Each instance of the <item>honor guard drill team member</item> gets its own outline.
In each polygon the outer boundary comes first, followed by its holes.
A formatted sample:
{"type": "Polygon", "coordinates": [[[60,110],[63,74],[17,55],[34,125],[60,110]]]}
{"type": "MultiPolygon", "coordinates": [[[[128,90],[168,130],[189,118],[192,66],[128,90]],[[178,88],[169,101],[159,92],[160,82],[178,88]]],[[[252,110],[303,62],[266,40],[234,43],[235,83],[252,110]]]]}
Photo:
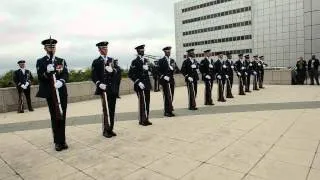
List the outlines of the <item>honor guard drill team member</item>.
{"type": "Polygon", "coordinates": [[[151,82],[150,84],[149,71],[150,73],[149,63],[148,59],[144,58],[144,55],[145,45],[140,45],[135,48],[138,54],[136,59],[134,59],[131,63],[131,64],[128,75],[130,79],[134,82],[134,89],[136,92],[138,97],[139,103],[139,124],[143,126],[153,125],[152,124],[149,120],[149,114],[150,96],[151,82]]]}
{"type": "Polygon", "coordinates": [[[211,54],[211,50],[208,50],[204,51],[204,53],[205,58],[200,62],[200,66],[199,68],[202,75],[202,80],[204,81],[205,85],[205,97],[204,104],[207,105],[214,105],[212,98],[212,87],[214,72],[214,67],[212,63],[211,62],[210,56],[211,54]]]}
{"type": "Polygon", "coordinates": [[[218,85],[218,101],[221,102],[226,102],[226,100],[224,96],[224,87],[226,79],[226,67],[223,63],[223,54],[221,53],[218,54],[218,59],[215,61],[214,66],[216,74],[216,77],[218,85]]]}
{"type": "Polygon", "coordinates": [[[163,48],[165,55],[163,58],[159,60],[159,69],[158,67],[160,78],[160,83],[162,86],[163,91],[164,107],[164,116],[171,117],[175,116],[176,115],[172,112],[174,111],[173,104],[174,91],[175,87],[174,73],[179,71],[176,63],[175,60],[170,58],[171,52],[171,47],[167,47],[163,48]]]}
{"type": "Polygon", "coordinates": [[[227,58],[224,62],[224,66],[225,64],[227,68],[226,69],[226,91],[227,89],[226,96],[228,98],[234,98],[234,96],[232,94],[233,79],[233,75],[234,65],[232,59],[232,54],[229,52],[226,53],[227,58]]]}
{"type": "Polygon", "coordinates": [[[302,85],[303,85],[306,79],[307,63],[303,58],[304,57],[299,57],[297,63],[296,62],[297,80],[297,84],[302,85]]]}
{"type": "Polygon", "coordinates": [[[18,113],[24,113],[24,107],[22,93],[25,95],[29,111],[34,111],[32,107],[30,95],[30,90],[31,82],[33,79],[32,73],[28,70],[26,69],[25,64],[25,60],[20,60],[19,62],[18,60],[19,69],[14,72],[13,81],[15,82],[19,97],[18,104],[18,113]]]}
{"type": "Polygon", "coordinates": [[[187,50],[187,59],[184,60],[181,69],[181,71],[185,78],[186,83],[188,91],[188,95],[189,107],[188,105],[189,110],[196,110],[198,109],[196,106],[197,87],[197,83],[199,79],[198,73],[197,70],[199,67],[199,65],[195,58],[195,56],[194,49],[191,49],[187,50]]]}
{"type": "Polygon", "coordinates": [[[260,72],[259,84],[259,88],[263,89],[264,88],[263,84],[264,80],[264,69],[266,65],[267,67],[267,65],[264,61],[264,56],[260,56],[259,59],[258,63],[260,64],[259,67],[260,71],[259,74],[260,72]]]}
{"type": "Polygon", "coordinates": [[[244,54],[238,54],[239,58],[235,63],[235,70],[239,80],[239,95],[245,95],[244,88],[244,83],[246,80],[245,75],[246,69],[244,64],[243,55],[244,54]]]}
{"type": "Polygon", "coordinates": [[[259,72],[259,66],[258,59],[258,55],[254,55],[256,56],[253,56],[252,67],[252,75],[254,76],[253,83],[253,90],[259,91],[257,90],[259,90],[258,85],[258,80],[260,75],[259,72]]]}
{"type": "Polygon", "coordinates": [[[68,145],[66,144],[65,131],[65,127],[67,104],[67,96],[68,98],[66,83],[68,80],[68,75],[69,77],[66,61],[63,59],[55,56],[57,40],[51,38],[42,41],[42,45],[44,45],[44,48],[47,53],[47,55],[37,60],[36,66],[39,83],[39,90],[36,96],[42,98],[46,98],[50,113],[51,118],[51,122],[54,140],[55,146],[56,151],[60,151],[68,148],[68,145]]]}
{"type": "Polygon", "coordinates": [[[121,99],[120,98],[120,87],[122,76],[122,70],[120,66],[119,65],[118,59],[114,59],[114,69],[117,71],[116,76],[116,80],[115,84],[116,86],[117,98],[121,99]]]}
{"type": "Polygon", "coordinates": [[[318,74],[319,68],[319,60],[315,58],[317,57],[314,55],[312,55],[312,57],[308,62],[308,70],[310,78],[311,83],[310,84],[310,85],[314,85],[314,79],[316,82],[318,86],[319,84],[319,72],[318,74]]]}
{"type": "Polygon", "coordinates": [[[160,75],[159,74],[159,64],[158,60],[155,60],[151,70],[154,81],[154,86],[153,88],[154,92],[158,92],[160,91],[159,82],[160,75]]]}
{"type": "Polygon", "coordinates": [[[103,115],[103,137],[110,138],[117,135],[113,132],[116,100],[118,92],[117,83],[117,75],[118,71],[114,67],[114,60],[108,56],[108,42],[104,41],[96,44],[100,53],[99,57],[93,61],[92,66],[92,81],[96,84],[96,88],[95,95],[100,95],[102,103],[103,115]]]}
{"type": "Polygon", "coordinates": [[[246,78],[245,85],[245,92],[251,92],[250,89],[250,83],[251,75],[253,68],[252,62],[250,62],[250,57],[247,53],[247,55],[245,55],[245,59],[244,64],[246,68],[245,74],[246,78]]]}

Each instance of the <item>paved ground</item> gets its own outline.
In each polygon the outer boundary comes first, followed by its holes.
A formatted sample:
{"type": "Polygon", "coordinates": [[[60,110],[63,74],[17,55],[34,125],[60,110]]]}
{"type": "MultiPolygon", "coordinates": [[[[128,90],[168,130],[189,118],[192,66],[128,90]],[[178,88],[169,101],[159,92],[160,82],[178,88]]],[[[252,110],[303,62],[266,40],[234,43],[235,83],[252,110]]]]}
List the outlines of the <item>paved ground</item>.
{"type": "MultiPolygon", "coordinates": [[[[118,112],[115,130],[119,136],[113,139],[106,139],[101,136],[100,100],[69,104],[68,117],[67,137],[70,149],[59,153],[53,150],[50,125],[47,108],[38,108],[35,112],[22,114],[10,113],[0,114],[0,179],[8,180],[23,179],[71,179],[84,180],[88,179],[127,180],[169,180],[173,179],[192,180],[222,179],[239,180],[320,180],[320,87],[302,86],[268,86],[266,89],[230,100],[226,103],[218,103],[212,107],[203,106],[203,87],[200,86],[198,99],[199,111],[193,112],[186,110],[186,88],[177,88],[175,100],[176,118],[162,118],[162,98],[161,93],[152,93],[151,113],[153,126],[143,127],[137,125],[137,100],[135,95],[123,96],[117,105],[118,112]]],[[[238,88],[234,87],[235,93],[238,88]]]]}

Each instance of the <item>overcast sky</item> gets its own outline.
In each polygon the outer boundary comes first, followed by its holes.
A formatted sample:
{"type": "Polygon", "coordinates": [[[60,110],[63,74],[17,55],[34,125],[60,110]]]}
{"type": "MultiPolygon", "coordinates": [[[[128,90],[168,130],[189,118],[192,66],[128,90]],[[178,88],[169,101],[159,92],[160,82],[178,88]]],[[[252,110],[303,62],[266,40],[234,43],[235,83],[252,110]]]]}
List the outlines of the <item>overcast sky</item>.
{"type": "Polygon", "coordinates": [[[174,3],[179,0],[27,0],[2,0],[0,8],[0,74],[7,70],[17,68],[16,62],[20,59],[26,59],[28,68],[33,70],[37,59],[45,55],[41,41],[49,37],[49,35],[58,40],[56,55],[66,59],[70,69],[86,67],[90,66],[93,59],[97,57],[98,53],[95,44],[100,41],[105,40],[109,41],[109,56],[118,58],[121,66],[126,67],[134,57],[135,53],[134,47],[141,44],[146,44],[146,54],[162,55],[162,47],[169,45],[174,46],[174,3]]]}

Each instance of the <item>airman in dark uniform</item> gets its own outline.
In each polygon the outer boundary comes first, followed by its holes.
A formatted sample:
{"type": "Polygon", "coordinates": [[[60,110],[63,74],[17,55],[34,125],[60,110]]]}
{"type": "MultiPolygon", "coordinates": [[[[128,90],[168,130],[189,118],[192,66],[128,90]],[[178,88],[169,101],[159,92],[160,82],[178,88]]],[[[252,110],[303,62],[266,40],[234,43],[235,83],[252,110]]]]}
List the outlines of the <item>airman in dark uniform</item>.
{"type": "Polygon", "coordinates": [[[202,74],[202,80],[204,81],[205,85],[205,97],[204,104],[207,105],[214,105],[212,98],[212,87],[214,76],[214,67],[211,61],[213,59],[210,59],[211,54],[211,50],[205,50],[204,53],[205,58],[200,62],[200,68],[199,66],[200,71],[202,74]]]}
{"type": "Polygon", "coordinates": [[[263,84],[264,80],[264,69],[267,65],[264,61],[264,56],[260,56],[259,59],[258,64],[259,62],[258,66],[259,64],[259,75],[260,73],[259,80],[259,88],[262,89],[264,88],[263,84]]]}
{"type": "Polygon", "coordinates": [[[197,71],[199,67],[199,64],[195,58],[194,49],[190,49],[188,50],[187,51],[187,59],[184,60],[181,69],[181,71],[185,78],[186,86],[187,84],[188,93],[189,107],[188,105],[189,110],[196,110],[198,109],[196,106],[197,87],[197,83],[199,79],[198,73],[197,71]]]}
{"type": "Polygon", "coordinates": [[[307,66],[307,62],[302,58],[304,57],[300,57],[296,64],[297,74],[297,84],[303,85],[306,79],[307,66]]]}
{"type": "Polygon", "coordinates": [[[226,73],[226,97],[229,98],[234,98],[234,96],[232,94],[233,78],[234,62],[233,64],[232,58],[232,54],[229,52],[226,53],[227,58],[224,62],[224,65],[226,65],[226,68],[222,67],[225,69],[226,73]]]}
{"type": "Polygon", "coordinates": [[[25,68],[25,60],[21,60],[17,62],[20,68],[14,72],[13,79],[16,85],[16,87],[18,91],[19,98],[18,105],[18,113],[24,113],[24,109],[22,93],[25,95],[28,106],[29,111],[34,111],[34,108],[33,110],[32,105],[30,95],[30,87],[32,83],[33,78],[32,74],[29,70],[25,68]]]}
{"type": "Polygon", "coordinates": [[[68,97],[66,83],[68,80],[69,75],[66,62],[64,59],[55,56],[57,40],[51,38],[41,41],[47,54],[43,57],[37,60],[36,66],[39,83],[39,90],[36,96],[42,98],[46,98],[50,113],[51,118],[51,122],[54,139],[55,147],[56,151],[60,151],[68,148],[68,145],[66,144],[65,131],[66,114],[67,106],[67,99],[68,97]]]}
{"type": "Polygon", "coordinates": [[[319,67],[320,63],[318,58],[317,60],[315,55],[312,55],[312,57],[308,62],[308,69],[310,80],[311,81],[310,85],[314,85],[314,79],[316,82],[318,86],[319,84],[319,67]]]}
{"type": "Polygon", "coordinates": [[[218,59],[215,61],[214,66],[216,74],[216,77],[218,85],[218,101],[221,102],[226,102],[226,100],[224,94],[224,88],[226,80],[227,71],[226,70],[227,66],[224,64],[223,59],[223,54],[221,53],[218,54],[218,59]]]}
{"type": "Polygon", "coordinates": [[[102,103],[103,115],[103,137],[110,138],[117,135],[113,131],[114,124],[115,112],[116,101],[118,93],[117,78],[118,71],[115,67],[114,63],[114,59],[107,56],[108,54],[108,41],[104,41],[96,44],[99,50],[100,54],[98,58],[93,61],[92,66],[92,81],[96,84],[96,88],[95,95],[100,95],[102,103]]]}
{"type": "Polygon", "coordinates": [[[148,59],[144,58],[144,55],[145,45],[140,45],[135,48],[138,54],[137,58],[132,61],[131,64],[128,75],[130,79],[134,82],[134,89],[136,92],[138,97],[139,103],[139,124],[143,126],[153,125],[152,124],[149,120],[149,114],[150,96],[150,92],[151,86],[149,74],[150,70],[150,63],[148,59]]]}
{"type": "Polygon", "coordinates": [[[237,75],[239,79],[239,95],[245,95],[244,88],[244,84],[246,80],[246,78],[245,73],[246,69],[243,58],[243,54],[238,54],[239,58],[235,63],[235,70],[237,75]]]}
{"type": "Polygon", "coordinates": [[[253,61],[251,62],[252,64],[252,74],[254,78],[253,81],[253,90],[259,91],[257,90],[259,90],[258,85],[258,80],[260,76],[259,71],[258,55],[254,55],[256,56],[253,56],[253,61]]]}
{"type": "Polygon", "coordinates": [[[152,65],[152,70],[151,70],[154,82],[154,84],[153,88],[154,92],[159,92],[160,90],[160,86],[159,88],[160,80],[159,82],[160,77],[159,70],[159,64],[158,60],[155,60],[154,63],[153,67],[152,65]]]}
{"type": "Polygon", "coordinates": [[[115,84],[116,86],[117,98],[121,99],[120,98],[120,86],[122,78],[122,71],[123,71],[121,67],[119,65],[118,59],[114,59],[114,67],[117,73],[116,74],[116,82],[115,84]]]}
{"type": "Polygon", "coordinates": [[[246,55],[245,56],[244,66],[246,67],[246,71],[244,72],[245,74],[246,79],[245,84],[245,92],[251,92],[250,89],[250,84],[251,76],[253,68],[253,65],[251,61],[250,62],[250,57],[248,54],[246,55]]]}
{"type": "Polygon", "coordinates": [[[162,86],[163,91],[164,107],[164,116],[171,117],[175,116],[176,115],[172,112],[174,111],[173,105],[174,93],[175,85],[174,74],[178,72],[179,72],[178,66],[177,65],[174,59],[170,58],[171,54],[171,47],[167,47],[163,48],[165,55],[165,56],[159,60],[159,67],[158,67],[160,78],[160,83],[162,86]]]}

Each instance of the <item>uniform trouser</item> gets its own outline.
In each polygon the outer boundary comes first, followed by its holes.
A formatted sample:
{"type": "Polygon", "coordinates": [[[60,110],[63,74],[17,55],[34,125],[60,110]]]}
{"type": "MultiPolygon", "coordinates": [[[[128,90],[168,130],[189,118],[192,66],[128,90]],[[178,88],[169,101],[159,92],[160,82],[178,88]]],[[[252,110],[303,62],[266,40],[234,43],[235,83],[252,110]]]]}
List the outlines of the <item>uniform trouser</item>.
{"type": "Polygon", "coordinates": [[[221,80],[217,79],[218,87],[218,101],[225,101],[224,95],[225,85],[226,80],[224,79],[219,79],[221,80]]]}
{"type": "Polygon", "coordinates": [[[173,99],[174,95],[175,83],[171,81],[169,82],[163,82],[162,85],[163,92],[164,106],[164,112],[167,113],[172,113],[173,109],[173,99]]]}
{"type": "Polygon", "coordinates": [[[250,77],[251,79],[250,75],[251,76],[248,72],[248,76],[247,74],[245,78],[246,79],[245,84],[245,91],[248,92],[250,91],[250,77]]]}
{"type": "Polygon", "coordinates": [[[245,86],[246,78],[244,74],[242,76],[238,76],[239,80],[239,95],[244,95],[245,93],[244,94],[245,89],[244,91],[245,86]]]}
{"type": "Polygon", "coordinates": [[[212,96],[212,82],[214,81],[210,80],[206,80],[204,81],[205,85],[205,100],[204,104],[206,105],[211,104],[213,103],[212,96]]]}
{"type": "Polygon", "coordinates": [[[103,133],[107,133],[112,131],[114,126],[115,109],[116,103],[116,97],[118,97],[114,94],[108,93],[106,93],[107,97],[107,102],[108,106],[106,106],[105,97],[104,92],[103,94],[102,92],[101,97],[103,112],[103,133]]]}
{"type": "Polygon", "coordinates": [[[159,91],[160,90],[159,85],[159,79],[160,78],[156,77],[154,79],[154,92],[159,91]]]}
{"type": "Polygon", "coordinates": [[[253,90],[258,90],[258,84],[259,74],[255,74],[257,75],[253,75],[253,79],[254,77],[253,82],[253,90]]]}
{"type": "Polygon", "coordinates": [[[263,84],[264,81],[264,70],[262,70],[260,74],[260,77],[263,84]]]}
{"type": "Polygon", "coordinates": [[[150,121],[149,120],[149,113],[150,97],[150,90],[141,90],[141,89],[136,92],[138,97],[139,105],[138,104],[139,112],[139,122],[141,123],[150,121]]]}
{"type": "Polygon", "coordinates": [[[304,71],[297,71],[297,82],[298,84],[303,85],[305,81],[306,77],[306,72],[304,71]]]}
{"type": "Polygon", "coordinates": [[[319,76],[318,70],[311,70],[310,72],[309,70],[309,74],[311,83],[312,86],[314,83],[314,79],[316,82],[318,86],[319,84],[319,78],[318,80],[319,76]]]}
{"type": "Polygon", "coordinates": [[[231,88],[232,88],[233,84],[233,73],[229,75],[229,80],[231,88]]]}
{"type": "Polygon", "coordinates": [[[188,107],[189,109],[196,108],[196,104],[197,88],[197,81],[189,82],[188,80],[187,84],[188,94],[188,104],[189,102],[188,107]]]}
{"type": "Polygon", "coordinates": [[[22,111],[24,110],[23,101],[22,93],[24,93],[24,95],[25,95],[29,111],[30,110],[34,109],[32,107],[30,95],[30,87],[29,87],[26,89],[25,90],[20,87],[17,87],[18,91],[19,99],[18,104],[19,108],[18,106],[18,111],[22,111]]]}
{"type": "Polygon", "coordinates": [[[65,143],[65,127],[66,119],[67,101],[67,96],[62,96],[60,93],[60,100],[63,113],[62,118],[56,117],[60,115],[59,108],[58,106],[54,104],[54,101],[52,97],[46,99],[48,105],[51,118],[51,124],[53,133],[54,143],[58,144],[62,144],[65,143]]]}
{"type": "Polygon", "coordinates": [[[117,87],[117,94],[116,94],[118,98],[120,95],[120,88],[121,80],[116,83],[117,87]]]}

